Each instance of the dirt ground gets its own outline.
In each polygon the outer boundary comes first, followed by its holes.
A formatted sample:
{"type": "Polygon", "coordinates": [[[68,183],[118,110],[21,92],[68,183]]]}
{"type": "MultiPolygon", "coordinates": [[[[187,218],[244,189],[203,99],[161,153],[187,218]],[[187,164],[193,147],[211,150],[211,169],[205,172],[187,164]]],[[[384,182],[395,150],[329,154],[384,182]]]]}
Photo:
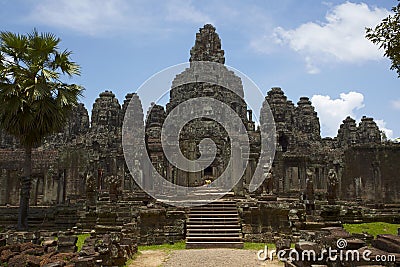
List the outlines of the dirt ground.
{"type": "Polygon", "coordinates": [[[236,267],[258,267],[262,266],[283,267],[283,263],[279,263],[278,261],[259,261],[256,255],[257,251],[250,250],[230,249],[192,249],[188,250],[177,250],[168,252],[164,250],[148,250],[140,251],[140,254],[136,258],[128,267],[177,267],[181,266],[184,267],[188,266],[195,267],[221,267],[225,266],[236,267]]]}
{"type": "Polygon", "coordinates": [[[135,259],[128,267],[157,267],[161,266],[168,257],[168,253],[166,251],[162,250],[145,250],[140,252],[138,256],[135,259]]]}

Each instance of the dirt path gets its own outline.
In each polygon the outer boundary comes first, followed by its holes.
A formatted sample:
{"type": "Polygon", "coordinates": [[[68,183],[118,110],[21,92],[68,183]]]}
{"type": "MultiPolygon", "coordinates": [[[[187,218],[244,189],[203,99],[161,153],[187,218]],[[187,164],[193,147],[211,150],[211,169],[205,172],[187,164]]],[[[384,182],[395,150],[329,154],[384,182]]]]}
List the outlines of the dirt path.
{"type": "Polygon", "coordinates": [[[250,250],[230,249],[191,249],[189,250],[176,250],[171,252],[170,254],[163,250],[149,250],[141,251],[141,253],[129,267],[180,267],[178,266],[184,267],[188,266],[195,267],[223,267],[227,266],[236,267],[259,267],[263,266],[280,267],[284,267],[283,263],[266,261],[264,262],[258,260],[256,254],[257,251],[250,250]]]}
{"type": "Polygon", "coordinates": [[[128,267],[157,267],[162,266],[162,265],[167,258],[168,257],[168,253],[166,251],[162,250],[143,250],[145,251],[140,251],[140,253],[136,258],[128,267]]]}

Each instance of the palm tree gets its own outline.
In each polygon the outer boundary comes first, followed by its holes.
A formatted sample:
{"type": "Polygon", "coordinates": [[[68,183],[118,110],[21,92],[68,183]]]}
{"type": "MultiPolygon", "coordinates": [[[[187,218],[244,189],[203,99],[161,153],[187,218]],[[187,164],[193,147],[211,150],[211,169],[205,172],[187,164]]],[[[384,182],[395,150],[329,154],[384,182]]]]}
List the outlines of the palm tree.
{"type": "Polygon", "coordinates": [[[58,45],[61,40],[51,33],[38,33],[35,28],[30,34],[22,35],[6,31],[0,32],[0,127],[18,139],[25,152],[24,156],[23,173],[21,180],[20,203],[17,229],[25,231],[28,227],[27,221],[29,206],[32,166],[31,154],[34,147],[39,145],[44,137],[60,130],[66,122],[72,108],[78,104],[78,98],[82,95],[83,87],[73,84],[65,84],[61,79],[69,76],[80,75],[80,66],[70,60],[71,51],[66,50],[59,52],[58,45]]]}

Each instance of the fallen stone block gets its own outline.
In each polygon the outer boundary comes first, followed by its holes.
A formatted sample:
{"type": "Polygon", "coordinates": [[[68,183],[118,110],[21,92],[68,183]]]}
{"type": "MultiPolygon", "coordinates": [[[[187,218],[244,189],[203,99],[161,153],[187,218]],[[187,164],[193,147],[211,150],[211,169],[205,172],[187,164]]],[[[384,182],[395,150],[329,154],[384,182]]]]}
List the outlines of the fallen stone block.
{"type": "Polygon", "coordinates": [[[372,246],[378,249],[388,252],[399,253],[400,251],[400,238],[399,236],[389,235],[379,235],[378,234],[377,239],[372,240],[371,245],[372,243],[372,246]]]}

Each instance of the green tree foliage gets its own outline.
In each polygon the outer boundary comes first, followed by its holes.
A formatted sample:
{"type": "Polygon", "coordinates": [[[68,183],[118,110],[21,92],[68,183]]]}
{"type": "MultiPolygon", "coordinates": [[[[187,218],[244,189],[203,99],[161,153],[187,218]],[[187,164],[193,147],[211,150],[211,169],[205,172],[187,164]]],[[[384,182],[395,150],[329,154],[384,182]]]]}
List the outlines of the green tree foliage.
{"type": "Polygon", "coordinates": [[[390,69],[395,70],[400,78],[400,0],[398,5],[392,8],[394,14],[389,16],[382,20],[382,22],[373,29],[369,28],[366,28],[366,38],[370,40],[373,43],[377,45],[385,51],[384,55],[390,59],[392,63],[390,69]]]}
{"type": "Polygon", "coordinates": [[[61,40],[51,33],[39,33],[34,29],[31,33],[23,35],[5,31],[0,32],[0,127],[10,134],[16,137],[25,151],[23,174],[21,181],[20,206],[18,224],[18,229],[28,229],[27,218],[29,207],[32,168],[31,157],[32,148],[40,144],[43,138],[62,129],[73,107],[77,106],[78,100],[82,93],[83,89],[80,85],[63,83],[62,79],[76,75],[80,75],[80,67],[70,59],[71,51],[66,50],[60,51],[58,47],[61,40]]]}

